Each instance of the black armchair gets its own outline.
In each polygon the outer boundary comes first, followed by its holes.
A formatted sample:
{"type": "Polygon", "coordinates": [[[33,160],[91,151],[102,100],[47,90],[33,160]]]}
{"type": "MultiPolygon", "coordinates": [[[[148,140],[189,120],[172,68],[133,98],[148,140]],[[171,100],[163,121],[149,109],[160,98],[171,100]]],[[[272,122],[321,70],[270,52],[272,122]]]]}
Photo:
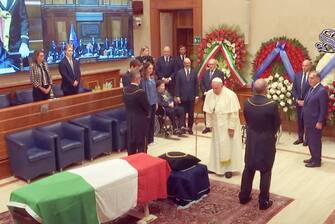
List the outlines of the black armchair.
{"type": "Polygon", "coordinates": [[[40,175],[55,171],[56,169],[55,148],[54,139],[50,136],[38,130],[33,129],[6,135],[6,141],[11,169],[14,175],[21,178],[25,180],[29,183],[31,179],[32,179],[40,175]]]}
{"type": "Polygon", "coordinates": [[[82,162],[85,158],[84,143],[84,128],[65,122],[59,122],[47,126],[39,127],[38,129],[48,134],[53,137],[56,145],[55,151],[56,155],[56,161],[57,169],[61,170],[65,167],[70,165],[74,163],[82,162]]]}
{"type": "Polygon", "coordinates": [[[28,89],[24,90],[20,90],[16,91],[16,104],[24,104],[33,102],[33,98],[32,89],[28,89]]]}
{"type": "Polygon", "coordinates": [[[70,120],[70,123],[77,125],[85,129],[85,158],[92,160],[97,156],[104,153],[110,153],[112,146],[112,136],[111,121],[97,116],[91,115],[86,116],[70,120]]]}
{"type": "Polygon", "coordinates": [[[96,115],[112,121],[112,129],[113,141],[113,145],[112,149],[118,151],[123,150],[121,149],[126,149],[127,145],[127,128],[126,113],[125,108],[121,107],[123,108],[118,108],[97,113],[96,115]]]}
{"type": "Polygon", "coordinates": [[[8,94],[0,94],[0,108],[5,108],[11,106],[10,95],[8,94]]]}

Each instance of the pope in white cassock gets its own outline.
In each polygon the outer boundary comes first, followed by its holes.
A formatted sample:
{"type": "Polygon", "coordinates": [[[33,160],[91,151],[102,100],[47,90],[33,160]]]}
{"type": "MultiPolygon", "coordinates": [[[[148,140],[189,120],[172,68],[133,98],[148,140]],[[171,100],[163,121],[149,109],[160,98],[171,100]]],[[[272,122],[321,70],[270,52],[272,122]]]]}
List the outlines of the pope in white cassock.
{"type": "Polygon", "coordinates": [[[207,113],[206,127],[213,129],[208,169],[211,171],[219,175],[225,175],[226,178],[231,178],[234,171],[235,172],[239,172],[243,169],[242,154],[242,143],[241,128],[239,114],[240,105],[236,94],[231,90],[223,86],[223,81],[219,78],[214,78],[212,81],[212,90],[207,91],[203,109],[203,111],[207,113]]]}

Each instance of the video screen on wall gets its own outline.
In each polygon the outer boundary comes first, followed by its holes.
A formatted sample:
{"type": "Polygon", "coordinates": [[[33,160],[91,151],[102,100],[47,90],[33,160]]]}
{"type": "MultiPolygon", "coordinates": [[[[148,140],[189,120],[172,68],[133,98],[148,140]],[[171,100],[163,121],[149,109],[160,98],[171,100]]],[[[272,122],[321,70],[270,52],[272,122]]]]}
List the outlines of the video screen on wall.
{"type": "Polygon", "coordinates": [[[132,12],[130,0],[0,0],[0,74],[14,73],[20,71],[28,71],[34,50],[39,49],[44,49],[45,59],[50,65],[59,63],[65,55],[64,50],[67,43],[72,44],[74,49],[74,58],[82,62],[89,61],[100,61],[127,58],[133,56],[132,29],[132,12]]]}

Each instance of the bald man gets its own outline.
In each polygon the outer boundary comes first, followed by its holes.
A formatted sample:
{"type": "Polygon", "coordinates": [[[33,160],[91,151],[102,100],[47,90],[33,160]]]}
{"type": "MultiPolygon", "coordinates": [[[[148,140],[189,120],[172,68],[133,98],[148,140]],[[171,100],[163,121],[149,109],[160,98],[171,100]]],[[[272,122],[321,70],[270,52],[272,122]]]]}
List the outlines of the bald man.
{"type": "MultiPolygon", "coordinates": [[[[217,67],[217,63],[218,63],[216,59],[213,58],[209,60],[207,65],[208,67],[208,68],[201,77],[200,84],[201,90],[205,101],[206,92],[210,90],[212,88],[211,85],[212,80],[216,77],[220,78],[223,82],[224,80],[224,73],[220,70],[217,67]]],[[[207,127],[206,126],[202,133],[205,134],[212,131],[211,130],[211,129],[207,127]]],[[[205,121],[205,125],[206,123],[206,114],[204,111],[205,121]]]]}
{"type": "MultiPolygon", "coordinates": [[[[189,134],[193,134],[193,129],[192,131],[194,120],[194,107],[195,103],[198,99],[198,81],[196,72],[191,68],[191,62],[189,58],[185,58],[184,61],[184,68],[178,71],[176,75],[176,100],[184,109],[184,113],[189,115],[188,116],[187,121],[188,125],[187,126],[189,134]]],[[[183,126],[186,127],[186,125],[183,126]]]]}
{"type": "Polygon", "coordinates": [[[308,77],[311,70],[312,65],[310,60],[304,60],[302,64],[302,72],[297,73],[294,78],[293,83],[292,93],[296,103],[296,109],[298,132],[298,138],[293,144],[297,145],[303,143],[304,146],[307,146],[306,139],[304,139],[304,130],[305,130],[302,112],[305,97],[310,88],[309,82],[308,81],[308,77]]]}
{"type": "Polygon", "coordinates": [[[208,91],[205,100],[203,109],[207,114],[207,120],[206,127],[213,129],[209,160],[208,169],[218,175],[225,175],[226,178],[231,178],[234,172],[241,172],[242,168],[242,145],[241,128],[239,116],[240,105],[236,94],[231,90],[223,86],[223,82],[221,78],[215,77],[211,83],[212,89],[208,91]]]}
{"type": "Polygon", "coordinates": [[[245,204],[251,200],[251,196],[252,184],[255,173],[256,170],[260,171],[260,179],[259,209],[264,210],[272,206],[272,202],[269,198],[269,190],[270,186],[272,169],[275,157],[276,150],[275,146],[276,142],[276,134],[280,126],[280,118],[276,102],[270,100],[266,97],[267,85],[266,81],[263,79],[257,79],[254,84],[254,96],[244,102],[244,114],[247,130],[247,134],[245,156],[245,167],[242,175],[241,188],[239,195],[240,203],[245,204]]]}
{"type": "Polygon", "coordinates": [[[175,92],[174,70],[174,62],[172,57],[171,56],[171,51],[169,46],[165,46],[163,49],[163,55],[157,59],[156,66],[156,73],[158,77],[158,79],[163,80],[165,83],[167,88],[166,88],[170,93],[170,94],[174,96],[175,92]]]}

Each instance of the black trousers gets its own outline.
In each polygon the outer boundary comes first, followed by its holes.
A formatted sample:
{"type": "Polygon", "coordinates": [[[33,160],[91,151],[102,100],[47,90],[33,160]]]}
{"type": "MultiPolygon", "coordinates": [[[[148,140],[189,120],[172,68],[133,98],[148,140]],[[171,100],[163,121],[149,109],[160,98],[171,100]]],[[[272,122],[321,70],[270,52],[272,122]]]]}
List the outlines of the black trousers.
{"type": "MultiPolygon", "coordinates": [[[[192,129],[194,121],[194,107],[195,101],[193,100],[186,100],[188,101],[183,101],[182,100],[181,105],[184,109],[184,113],[186,118],[186,112],[188,115],[188,126],[187,124],[188,129],[192,129]]],[[[186,125],[185,126],[186,128],[186,125]]]]}
{"type": "Polygon", "coordinates": [[[147,140],[146,138],[141,142],[129,142],[128,144],[127,151],[128,155],[137,154],[135,153],[145,152],[146,154],[147,150],[147,140]]]}
{"type": "Polygon", "coordinates": [[[71,88],[67,89],[62,89],[64,96],[72,95],[77,94],[78,94],[79,88],[79,86],[75,87],[74,87],[70,89],[71,88]]]}
{"type": "Polygon", "coordinates": [[[168,107],[165,108],[166,114],[170,119],[172,121],[173,129],[179,128],[177,129],[179,129],[185,125],[185,115],[183,107],[179,106],[175,106],[174,108],[168,107]],[[178,124],[177,126],[176,118],[178,118],[178,124]]]}
{"type": "MultiPolygon", "coordinates": [[[[47,94],[46,94],[43,92],[37,87],[38,88],[34,87],[33,88],[33,98],[34,102],[48,99],[50,98],[50,92],[47,94]]],[[[47,86],[43,86],[43,88],[48,88],[48,84],[47,86]]]]}
{"type": "MultiPolygon", "coordinates": [[[[148,140],[147,138],[148,144],[149,144],[153,142],[154,142],[154,130],[155,120],[156,104],[150,106],[149,116],[148,123],[148,135],[147,133],[148,138],[148,140]]],[[[139,128],[141,128],[140,126],[139,128]]]]}
{"type": "MultiPolygon", "coordinates": [[[[255,169],[245,166],[242,176],[241,186],[241,190],[239,194],[239,197],[241,201],[243,201],[247,200],[250,196],[252,189],[252,185],[256,169],[255,169]]],[[[264,171],[260,171],[260,187],[259,202],[260,204],[264,203],[269,200],[269,191],[270,187],[272,170],[271,169],[264,171]]]]}
{"type": "Polygon", "coordinates": [[[299,140],[304,140],[304,123],[302,113],[302,107],[301,107],[298,105],[296,105],[296,113],[297,117],[298,131],[298,136],[299,140]]]}
{"type": "Polygon", "coordinates": [[[316,163],[320,163],[321,161],[322,143],[321,139],[322,137],[322,130],[319,130],[313,127],[307,127],[306,130],[307,142],[312,159],[312,161],[316,163]]]}

